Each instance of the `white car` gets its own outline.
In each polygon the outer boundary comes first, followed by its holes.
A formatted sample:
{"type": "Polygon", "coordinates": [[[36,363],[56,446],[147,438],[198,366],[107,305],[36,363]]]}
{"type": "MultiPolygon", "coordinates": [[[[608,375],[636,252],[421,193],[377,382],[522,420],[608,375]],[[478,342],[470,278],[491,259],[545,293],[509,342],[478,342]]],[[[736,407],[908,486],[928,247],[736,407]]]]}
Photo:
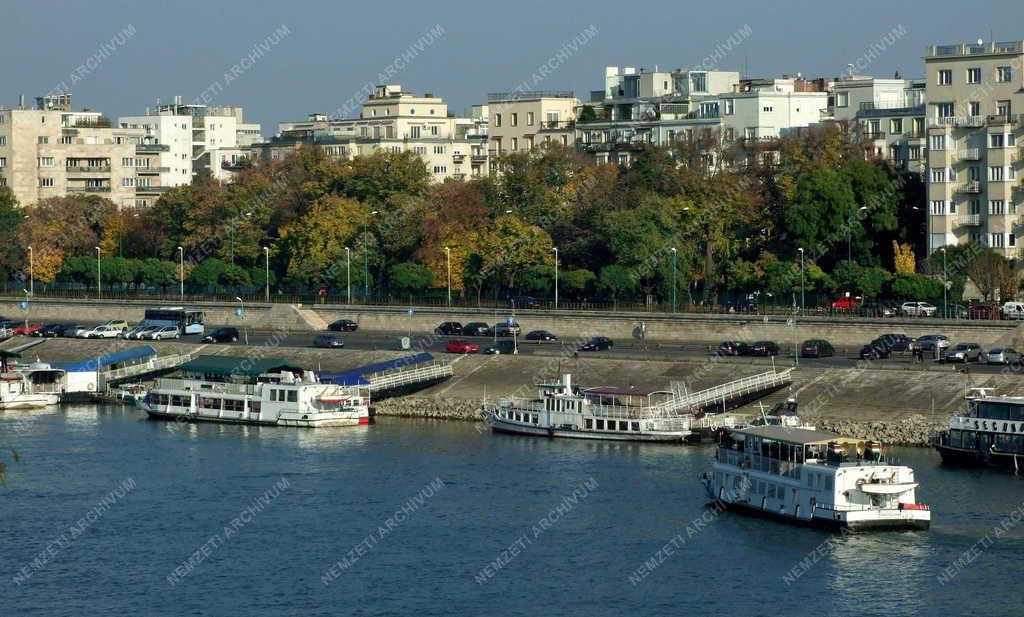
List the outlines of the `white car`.
{"type": "Polygon", "coordinates": [[[141,340],[142,339],[149,338],[149,335],[161,328],[161,326],[151,325],[145,326],[140,326],[138,330],[132,333],[128,338],[141,340]]]}
{"type": "Polygon", "coordinates": [[[164,326],[140,336],[140,338],[146,338],[154,340],[171,339],[171,338],[176,339],[180,338],[180,332],[178,328],[174,326],[164,326]]]}
{"type": "Polygon", "coordinates": [[[117,338],[121,331],[120,329],[112,326],[100,325],[90,330],[86,330],[84,333],[83,338],[117,338]]]}
{"type": "Polygon", "coordinates": [[[901,314],[908,316],[920,316],[931,317],[936,315],[937,307],[926,302],[921,302],[905,302],[901,307],[901,314]]]}

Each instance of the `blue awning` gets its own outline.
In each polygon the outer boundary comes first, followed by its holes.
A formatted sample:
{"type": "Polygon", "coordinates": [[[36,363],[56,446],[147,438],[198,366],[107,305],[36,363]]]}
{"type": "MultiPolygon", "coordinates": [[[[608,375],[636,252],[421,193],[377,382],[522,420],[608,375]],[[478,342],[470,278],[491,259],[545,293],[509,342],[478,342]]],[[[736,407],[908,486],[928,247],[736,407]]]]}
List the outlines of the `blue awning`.
{"type": "Polygon", "coordinates": [[[87,372],[105,369],[114,365],[132,362],[136,361],[156,355],[156,350],[151,346],[145,345],[122,350],[76,362],[64,365],[63,368],[69,372],[87,372]]]}
{"type": "Polygon", "coordinates": [[[341,372],[325,372],[320,374],[319,378],[322,383],[331,383],[339,385],[370,385],[364,377],[370,374],[392,370],[434,360],[432,354],[425,352],[405,357],[371,364],[341,372]]]}

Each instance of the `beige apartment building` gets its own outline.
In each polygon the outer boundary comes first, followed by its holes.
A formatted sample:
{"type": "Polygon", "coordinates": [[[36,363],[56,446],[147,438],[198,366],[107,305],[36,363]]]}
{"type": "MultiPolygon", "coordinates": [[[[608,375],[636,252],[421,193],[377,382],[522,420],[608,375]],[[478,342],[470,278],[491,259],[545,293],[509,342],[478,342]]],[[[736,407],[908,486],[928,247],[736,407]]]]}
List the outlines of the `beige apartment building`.
{"type": "Polygon", "coordinates": [[[28,108],[23,104],[14,109],[0,109],[0,184],[10,186],[20,205],[26,206],[43,199],[74,194],[96,194],[109,199],[120,207],[144,207],[152,204],[164,189],[160,182],[159,154],[162,146],[147,142],[143,131],[111,127],[108,119],[93,111],[75,112],[71,110],[71,94],[38,98],[35,108],[28,108]]]}
{"type": "Polygon", "coordinates": [[[926,80],[888,79],[866,76],[844,76],[834,81],[831,101],[830,112],[834,120],[855,123],[859,126],[873,157],[890,161],[897,170],[924,175],[927,134],[925,128],[925,108],[926,80]]]}
{"type": "Polygon", "coordinates": [[[555,143],[566,147],[575,145],[575,114],[580,102],[572,92],[558,91],[523,91],[525,92],[493,93],[488,95],[488,123],[487,136],[490,144],[489,155],[493,157],[516,152],[529,151],[545,143],[555,143]]]}
{"type": "Polygon", "coordinates": [[[1002,42],[979,42],[975,44],[929,46],[925,59],[927,86],[927,138],[928,246],[930,252],[943,246],[971,242],[991,247],[1010,258],[1020,258],[1022,245],[1018,239],[1024,231],[1024,193],[1021,182],[1024,171],[1021,167],[1024,139],[1024,41],[1002,42]]]}

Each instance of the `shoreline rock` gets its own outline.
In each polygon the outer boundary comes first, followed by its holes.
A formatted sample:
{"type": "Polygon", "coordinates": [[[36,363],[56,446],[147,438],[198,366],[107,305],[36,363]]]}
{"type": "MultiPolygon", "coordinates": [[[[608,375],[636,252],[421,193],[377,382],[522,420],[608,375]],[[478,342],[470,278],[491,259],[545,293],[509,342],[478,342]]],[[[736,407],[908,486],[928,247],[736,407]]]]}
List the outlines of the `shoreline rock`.
{"type": "Polygon", "coordinates": [[[946,428],[945,424],[931,420],[921,415],[914,415],[910,417],[892,420],[860,422],[840,419],[835,420],[829,419],[811,420],[820,429],[835,432],[846,436],[857,437],[879,441],[886,445],[894,445],[928,447],[934,434],[946,428]]]}
{"type": "Polygon", "coordinates": [[[483,421],[484,417],[481,402],[476,400],[458,399],[440,399],[404,397],[381,400],[372,404],[374,414],[379,416],[439,419],[461,421],[483,421]]]}

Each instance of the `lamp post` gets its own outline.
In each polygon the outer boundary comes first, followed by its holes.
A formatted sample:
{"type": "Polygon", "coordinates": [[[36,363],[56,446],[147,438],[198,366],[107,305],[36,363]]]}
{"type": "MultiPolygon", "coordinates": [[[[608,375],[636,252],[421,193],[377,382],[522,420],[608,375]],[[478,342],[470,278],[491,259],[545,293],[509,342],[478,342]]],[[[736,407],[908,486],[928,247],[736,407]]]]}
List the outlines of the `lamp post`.
{"type": "Polygon", "coordinates": [[[557,247],[552,247],[554,254],[554,309],[557,310],[558,308],[558,296],[559,292],[558,285],[559,263],[559,259],[558,258],[559,252],[557,247]]]}
{"type": "Polygon", "coordinates": [[[444,248],[446,255],[447,277],[447,304],[450,309],[451,305],[451,252],[450,247],[446,246],[444,248]]]}
{"type": "Polygon", "coordinates": [[[672,312],[677,313],[677,247],[671,247],[672,259],[672,312]]]}
{"type": "MultiPolygon", "coordinates": [[[[369,294],[368,254],[367,229],[368,219],[364,220],[363,229],[364,259],[364,302],[368,302],[369,294]]],[[[370,211],[370,216],[378,215],[378,210],[370,211]]]]}
{"type": "Polygon", "coordinates": [[[246,345],[248,345],[248,336],[247,327],[245,327],[245,313],[244,302],[241,297],[236,297],[235,300],[239,302],[240,306],[239,316],[243,323],[243,327],[244,339],[246,345]]]}
{"type": "Polygon", "coordinates": [[[265,280],[266,283],[265,288],[265,302],[269,303],[270,299],[269,271],[269,248],[264,245],[263,250],[265,257],[265,271],[266,275],[265,280]]]}
{"type": "Polygon", "coordinates": [[[345,248],[347,260],[346,263],[347,292],[347,302],[350,306],[352,301],[351,294],[351,251],[350,247],[346,246],[345,248]]]}
{"type": "Polygon", "coordinates": [[[944,302],[943,306],[944,312],[944,318],[949,319],[948,310],[948,296],[947,298],[948,290],[947,272],[946,259],[946,247],[940,248],[943,259],[943,294],[944,302]]]}
{"type": "Polygon", "coordinates": [[[96,252],[97,260],[97,299],[101,298],[101,264],[100,260],[101,256],[101,250],[99,246],[94,247],[96,252]]]}
{"type": "Polygon", "coordinates": [[[805,289],[804,266],[804,250],[801,246],[798,250],[800,254],[801,287],[801,293],[800,314],[803,315],[805,310],[805,289]]]}
{"type": "Polygon", "coordinates": [[[29,294],[34,297],[34,254],[32,245],[27,247],[29,255],[30,277],[30,281],[29,294]]]}
{"type": "Polygon", "coordinates": [[[180,298],[183,303],[184,299],[184,256],[183,247],[179,245],[177,249],[179,253],[179,271],[180,293],[180,298]]]}

